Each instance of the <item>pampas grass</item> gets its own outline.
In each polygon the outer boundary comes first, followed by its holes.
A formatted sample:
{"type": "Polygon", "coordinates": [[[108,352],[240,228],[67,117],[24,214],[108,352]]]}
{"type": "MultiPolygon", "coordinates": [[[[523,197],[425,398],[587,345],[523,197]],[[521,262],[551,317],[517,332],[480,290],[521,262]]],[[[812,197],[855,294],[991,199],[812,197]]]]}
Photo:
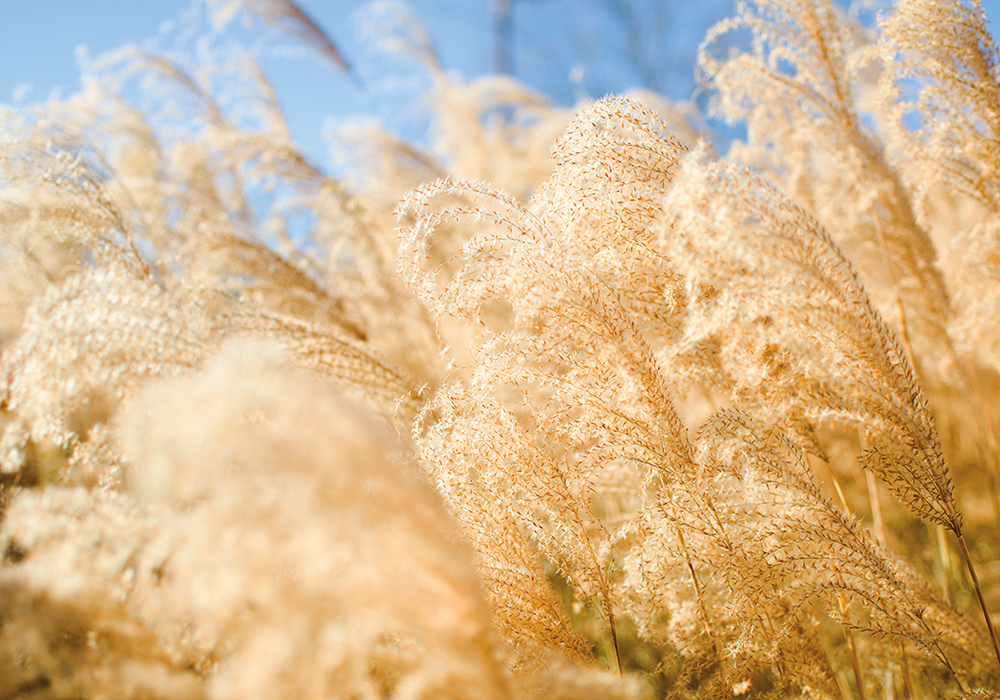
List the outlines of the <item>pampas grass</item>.
{"type": "MultiPolygon", "coordinates": [[[[996,48],[976,2],[905,0],[875,16],[847,14],[831,2],[756,0],[710,31],[700,51],[700,77],[715,115],[747,126],[744,142],[712,145],[663,100],[609,97],[567,113],[508,79],[461,80],[443,71],[426,36],[380,6],[385,43],[420,59],[435,97],[434,137],[422,148],[368,125],[340,131],[352,173],[338,180],[296,147],[262,69],[245,56],[195,71],[165,57],[126,49],[97,61],[83,93],[28,114],[0,114],[0,352],[0,694],[6,697],[669,698],[992,698],[1000,693],[1000,652],[992,622],[1000,604],[1000,475],[995,164],[996,48]],[[131,105],[122,86],[136,78],[160,110],[131,105]],[[219,97],[219,84],[243,86],[242,110],[219,97]]],[[[238,14],[297,38],[340,71],[354,71],[328,35],[293,2],[215,2],[219,26],[238,14]]]]}

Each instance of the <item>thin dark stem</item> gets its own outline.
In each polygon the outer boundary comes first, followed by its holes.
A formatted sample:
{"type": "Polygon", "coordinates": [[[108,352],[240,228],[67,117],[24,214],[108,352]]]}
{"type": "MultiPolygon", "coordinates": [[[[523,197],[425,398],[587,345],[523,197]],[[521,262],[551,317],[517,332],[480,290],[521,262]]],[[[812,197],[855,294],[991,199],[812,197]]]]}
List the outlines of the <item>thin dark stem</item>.
{"type": "Polygon", "coordinates": [[[699,610],[715,652],[717,660],[721,663],[722,657],[707,611],[701,586],[694,567],[680,527],[678,526],[676,529],[682,549],[684,553],[686,564],[692,579],[693,585],[695,589],[699,610]]]}
{"type": "Polygon", "coordinates": [[[494,0],[493,7],[494,37],[494,69],[499,74],[512,74],[513,36],[512,0],[494,0]]]}
{"type": "Polygon", "coordinates": [[[921,614],[917,616],[921,626],[932,643],[934,648],[958,685],[962,694],[968,693],[968,689],[963,682],[961,677],[956,669],[941,646],[935,633],[931,629],[921,614]]]}
{"type": "Polygon", "coordinates": [[[1000,665],[1000,644],[987,607],[983,595],[977,575],[963,533],[959,529],[956,534],[961,545],[964,559],[972,580],[986,623],[992,643],[995,655],[1000,665]]]}

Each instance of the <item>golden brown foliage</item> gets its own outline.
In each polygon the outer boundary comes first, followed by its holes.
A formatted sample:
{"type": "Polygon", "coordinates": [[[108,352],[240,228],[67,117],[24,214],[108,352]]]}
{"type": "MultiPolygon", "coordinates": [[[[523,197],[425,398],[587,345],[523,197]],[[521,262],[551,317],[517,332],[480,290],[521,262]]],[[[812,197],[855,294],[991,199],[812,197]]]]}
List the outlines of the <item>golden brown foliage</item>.
{"type": "MultiPolygon", "coordinates": [[[[701,50],[702,77],[720,115],[746,124],[747,137],[718,158],[690,127],[637,100],[612,96],[568,114],[505,77],[464,83],[443,71],[428,39],[403,16],[378,18],[384,39],[428,70],[437,112],[426,150],[370,126],[343,128],[338,149],[355,171],[337,180],[296,147],[262,69],[242,54],[201,72],[131,48],[98,60],[82,94],[26,114],[0,114],[0,295],[0,695],[15,697],[782,698],[997,698],[1000,655],[990,613],[1000,608],[1000,450],[994,428],[1000,403],[1000,300],[997,50],[976,2],[904,0],[877,18],[848,14],[827,0],[755,0],[710,32],[701,50]],[[136,79],[158,109],[131,106],[125,96],[136,79]],[[238,85],[239,109],[222,96],[238,85]]],[[[341,70],[350,69],[333,42],[294,2],[215,2],[217,23],[238,13],[289,32],[341,70]]]]}

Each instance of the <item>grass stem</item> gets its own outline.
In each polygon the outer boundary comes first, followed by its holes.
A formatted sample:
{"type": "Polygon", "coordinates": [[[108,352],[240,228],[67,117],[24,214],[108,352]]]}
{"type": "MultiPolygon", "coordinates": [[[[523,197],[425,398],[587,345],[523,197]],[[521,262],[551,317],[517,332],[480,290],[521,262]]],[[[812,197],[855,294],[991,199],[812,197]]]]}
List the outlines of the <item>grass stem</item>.
{"type": "Polygon", "coordinates": [[[982,592],[978,577],[973,564],[965,538],[960,529],[956,534],[961,545],[962,553],[976,592],[977,597],[984,616],[998,663],[1000,666],[1000,644],[982,592]]]}

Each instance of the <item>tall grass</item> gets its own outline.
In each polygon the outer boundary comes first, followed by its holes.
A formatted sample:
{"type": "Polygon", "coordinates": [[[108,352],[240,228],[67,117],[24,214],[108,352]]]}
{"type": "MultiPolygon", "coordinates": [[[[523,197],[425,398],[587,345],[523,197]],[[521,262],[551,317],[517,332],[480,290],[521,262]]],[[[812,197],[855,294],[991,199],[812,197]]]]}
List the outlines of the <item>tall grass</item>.
{"type": "MultiPolygon", "coordinates": [[[[683,698],[989,698],[1000,694],[1000,650],[991,617],[1000,607],[1000,452],[996,432],[1000,394],[997,145],[1000,104],[997,50],[975,1],[905,0],[875,16],[806,0],[746,2],[707,35],[699,55],[700,76],[716,116],[745,125],[747,137],[719,154],[665,99],[609,97],[567,114],[503,77],[466,83],[443,71],[426,45],[394,41],[426,66],[435,110],[432,145],[419,149],[373,126],[343,130],[338,147],[353,165],[348,178],[334,178],[296,147],[262,69],[245,56],[197,71],[131,48],[101,59],[79,95],[26,112],[0,112],[0,302],[0,697],[683,698]]],[[[353,70],[329,37],[294,2],[216,2],[214,20],[273,23],[346,73],[353,70]]]]}

